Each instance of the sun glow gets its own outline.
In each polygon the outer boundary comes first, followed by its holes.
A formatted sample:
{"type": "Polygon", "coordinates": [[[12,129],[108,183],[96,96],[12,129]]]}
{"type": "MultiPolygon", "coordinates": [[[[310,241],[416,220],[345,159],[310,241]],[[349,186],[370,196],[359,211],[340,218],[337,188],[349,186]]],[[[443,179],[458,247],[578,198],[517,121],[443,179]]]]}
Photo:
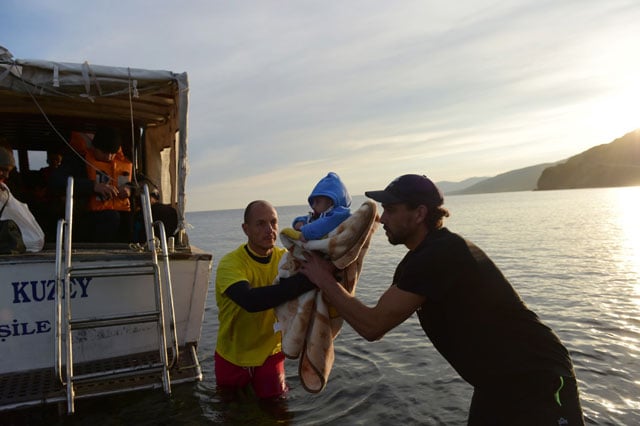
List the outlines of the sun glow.
{"type": "Polygon", "coordinates": [[[640,96],[640,83],[634,83],[629,85],[622,91],[603,98],[595,104],[592,108],[591,114],[592,118],[589,126],[595,134],[601,135],[604,141],[610,141],[640,127],[640,114],[637,107],[640,96]]]}
{"type": "Polygon", "coordinates": [[[640,99],[640,83],[638,79],[638,71],[640,67],[640,57],[635,54],[637,42],[631,26],[625,25],[632,20],[622,24],[602,27],[602,31],[593,34],[593,37],[583,41],[580,57],[584,60],[581,64],[582,75],[589,84],[591,97],[589,101],[590,119],[586,126],[605,143],[612,140],[640,127],[640,114],[638,110],[638,99],[640,99]]]}

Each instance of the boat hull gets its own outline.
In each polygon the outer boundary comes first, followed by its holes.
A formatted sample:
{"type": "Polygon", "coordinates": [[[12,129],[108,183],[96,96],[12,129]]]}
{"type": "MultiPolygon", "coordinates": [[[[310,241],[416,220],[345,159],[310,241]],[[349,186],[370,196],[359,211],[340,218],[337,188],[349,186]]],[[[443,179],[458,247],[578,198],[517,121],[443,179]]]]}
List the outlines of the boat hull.
{"type": "MultiPolygon", "coordinates": [[[[55,252],[0,257],[0,345],[4,359],[0,366],[0,374],[13,373],[55,367],[56,327],[55,252]]],[[[145,312],[154,310],[153,276],[131,275],[119,277],[92,277],[89,273],[85,276],[72,278],[70,295],[73,317],[87,319],[109,315],[145,312]]],[[[171,255],[170,264],[177,337],[179,346],[198,343],[203,319],[208,285],[211,275],[212,255],[192,251],[188,253],[175,253],[171,255]]],[[[156,324],[148,323],[104,327],[74,331],[73,336],[73,352],[74,362],[81,363],[109,359],[158,349],[158,337],[156,324]]],[[[74,249],[74,265],[109,265],[115,262],[122,263],[139,261],[150,254],[124,249],[101,249],[92,250],[74,249]]],[[[166,327],[167,340],[171,342],[170,327],[166,327]]]]}

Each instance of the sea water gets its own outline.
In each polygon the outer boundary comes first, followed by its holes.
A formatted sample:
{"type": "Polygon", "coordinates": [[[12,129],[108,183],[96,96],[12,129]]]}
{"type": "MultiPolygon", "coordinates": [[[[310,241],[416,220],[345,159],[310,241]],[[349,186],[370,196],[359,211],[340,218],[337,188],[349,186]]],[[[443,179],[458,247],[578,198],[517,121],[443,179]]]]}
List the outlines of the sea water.
{"type": "MultiPolygon", "coordinates": [[[[478,244],[499,267],[531,309],[553,328],[570,351],[575,367],[586,423],[601,425],[640,425],[640,187],[623,188],[592,189],[448,196],[445,201],[451,215],[445,226],[478,244]]],[[[367,342],[345,324],[335,342],[336,358],[326,389],[318,394],[307,393],[299,383],[296,360],[286,360],[287,379],[291,388],[287,400],[277,404],[262,404],[249,394],[232,401],[222,400],[217,393],[213,368],[213,354],[217,332],[217,314],[214,287],[210,284],[199,352],[204,373],[203,382],[174,387],[170,399],[159,391],[134,393],[76,403],[77,412],[72,418],[56,417],[52,410],[34,410],[25,418],[31,423],[90,425],[202,425],[206,424],[257,425],[378,425],[389,424],[464,425],[466,421],[472,390],[456,373],[431,345],[414,316],[390,332],[379,342],[367,342]]],[[[190,243],[214,254],[213,281],[218,258],[246,240],[241,228],[242,209],[188,213],[190,243]]],[[[355,294],[366,304],[373,305],[390,284],[394,268],[406,252],[405,246],[390,246],[381,228],[373,238],[355,294]]],[[[308,206],[278,207],[281,227],[289,226],[293,218],[308,212],[308,206]]],[[[353,207],[358,207],[364,198],[355,196],[353,207]]]]}

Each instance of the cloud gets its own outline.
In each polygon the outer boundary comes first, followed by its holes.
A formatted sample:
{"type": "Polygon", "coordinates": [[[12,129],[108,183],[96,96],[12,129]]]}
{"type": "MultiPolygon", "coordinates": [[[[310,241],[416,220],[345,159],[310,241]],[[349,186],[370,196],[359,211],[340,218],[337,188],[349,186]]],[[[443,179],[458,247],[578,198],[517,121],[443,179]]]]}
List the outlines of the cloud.
{"type": "Polygon", "coordinates": [[[417,1],[381,1],[317,2],[312,1],[156,2],[129,1],[125,8],[114,8],[109,1],[95,1],[90,8],[78,1],[64,1],[64,6],[42,1],[9,1],[0,20],[7,35],[6,46],[18,57],[48,59],[188,71],[190,82],[190,209],[242,208],[252,198],[267,198],[277,204],[304,203],[310,189],[328,170],[338,171],[354,195],[386,184],[393,177],[406,172],[428,172],[437,180],[461,180],[470,176],[491,175],[534,164],[559,160],[596,144],[605,143],[639,126],[630,114],[614,113],[615,106],[640,96],[637,42],[640,38],[640,4],[633,0],[493,1],[431,2],[417,1]]]}

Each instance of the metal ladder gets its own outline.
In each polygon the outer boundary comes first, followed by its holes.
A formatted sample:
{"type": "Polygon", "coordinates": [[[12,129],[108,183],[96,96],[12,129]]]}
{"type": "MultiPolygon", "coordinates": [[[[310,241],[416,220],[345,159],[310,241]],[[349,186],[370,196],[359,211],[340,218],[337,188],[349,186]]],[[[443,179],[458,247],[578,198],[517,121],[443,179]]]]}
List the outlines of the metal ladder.
{"type": "Polygon", "coordinates": [[[164,226],[160,221],[152,222],[150,199],[148,186],[144,184],[141,198],[149,259],[144,261],[128,261],[124,263],[101,262],[96,265],[81,265],[72,263],[73,178],[69,177],[67,184],[65,218],[59,220],[57,230],[56,257],[56,361],[55,366],[56,374],[66,391],[67,413],[72,414],[75,410],[75,385],[81,383],[92,383],[148,374],[161,373],[163,389],[168,396],[171,392],[171,381],[169,371],[178,360],[178,346],[167,242],[164,226]],[[91,329],[103,327],[145,323],[157,323],[158,345],[160,362],[95,372],[84,374],[74,374],[73,349],[73,331],[91,329]],[[69,295],[71,278],[78,276],[84,276],[89,273],[94,277],[117,277],[137,275],[153,276],[155,306],[152,311],[130,313],[87,318],[75,318],[72,314],[71,298],[63,295],[69,295]],[[171,345],[167,345],[165,306],[168,310],[171,345]],[[162,263],[158,262],[158,239],[160,244],[162,263]],[[155,237],[154,229],[158,229],[159,239],[155,237]],[[172,356],[167,354],[169,348],[172,356]]]}

